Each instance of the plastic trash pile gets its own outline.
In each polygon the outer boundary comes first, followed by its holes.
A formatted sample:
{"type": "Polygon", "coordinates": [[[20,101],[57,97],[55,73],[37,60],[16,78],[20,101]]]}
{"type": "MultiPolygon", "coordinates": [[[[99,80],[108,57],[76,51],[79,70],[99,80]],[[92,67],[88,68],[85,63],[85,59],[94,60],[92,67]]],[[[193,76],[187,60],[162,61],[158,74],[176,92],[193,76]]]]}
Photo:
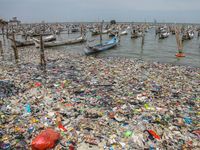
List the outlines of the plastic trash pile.
{"type": "Polygon", "coordinates": [[[139,149],[163,149],[200,148],[200,69],[191,67],[180,66],[176,66],[159,62],[114,57],[106,58],[101,58],[87,57],[78,53],[68,53],[60,51],[45,50],[45,55],[47,62],[46,73],[41,72],[39,65],[39,56],[37,51],[31,50],[21,49],[20,54],[20,60],[18,66],[14,61],[1,61],[0,68],[0,119],[1,125],[0,138],[1,136],[0,145],[1,149],[24,149],[37,148],[33,145],[38,144],[40,148],[68,149],[71,150],[104,150],[139,149]],[[50,131],[54,132],[49,135],[51,142],[44,142],[46,138],[42,139],[37,137],[43,137],[44,133],[50,131]],[[45,143],[50,145],[45,147],[45,143]]]}

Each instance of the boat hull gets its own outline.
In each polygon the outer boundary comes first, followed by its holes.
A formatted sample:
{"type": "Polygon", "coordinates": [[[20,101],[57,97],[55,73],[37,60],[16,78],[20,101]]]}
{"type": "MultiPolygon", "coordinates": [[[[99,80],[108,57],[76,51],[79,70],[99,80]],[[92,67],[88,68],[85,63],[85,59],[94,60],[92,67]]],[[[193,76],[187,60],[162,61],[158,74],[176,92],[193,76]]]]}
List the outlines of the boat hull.
{"type": "Polygon", "coordinates": [[[85,45],[83,45],[84,50],[86,55],[90,55],[91,54],[96,53],[110,49],[116,46],[117,44],[118,43],[113,43],[108,45],[107,45],[103,47],[94,49],[91,47],[89,47],[85,45]]]}
{"type": "Polygon", "coordinates": [[[169,36],[169,33],[167,32],[163,33],[160,33],[159,39],[160,38],[161,39],[165,38],[169,36]]]}
{"type": "MultiPolygon", "coordinates": [[[[60,41],[46,42],[44,43],[44,47],[51,47],[63,45],[68,45],[78,43],[85,42],[86,41],[86,37],[84,36],[80,36],[82,37],[79,37],[75,39],[71,39],[60,41]]],[[[35,41],[35,44],[36,48],[40,47],[40,43],[35,41]]]]}
{"type": "Polygon", "coordinates": [[[117,36],[114,37],[116,38],[114,38],[110,41],[105,43],[99,44],[92,47],[84,45],[83,44],[83,48],[84,50],[86,55],[88,55],[99,52],[107,50],[112,48],[116,46],[118,42],[117,36]]]}
{"type": "MultiPolygon", "coordinates": [[[[131,37],[132,38],[142,37],[142,34],[132,34],[131,37]]],[[[144,35],[145,35],[145,34],[144,33],[144,35]]]]}

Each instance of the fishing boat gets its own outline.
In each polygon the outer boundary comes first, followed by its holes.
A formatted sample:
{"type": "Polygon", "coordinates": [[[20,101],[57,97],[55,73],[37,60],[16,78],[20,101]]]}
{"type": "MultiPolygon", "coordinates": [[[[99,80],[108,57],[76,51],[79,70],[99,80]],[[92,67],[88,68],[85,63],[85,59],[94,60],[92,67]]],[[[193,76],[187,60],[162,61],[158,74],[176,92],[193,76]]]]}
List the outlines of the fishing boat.
{"type": "MultiPolygon", "coordinates": [[[[143,37],[142,36],[142,32],[139,32],[135,30],[134,29],[132,33],[131,31],[131,38],[143,37]]],[[[143,35],[145,35],[144,33],[143,35]]]]}
{"type": "Polygon", "coordinates": [[[26,34],[24,30],[20,30],[21,36],[25,36],[26,34]]]}
{"type": "MultiPolygon", "coordinates": [[[[85,42],[86,40],[86,36],[85,35],[81,35],[80,37],[73,39],[63,40],[59,41],[45,42],[44,43],[44,47],[51,47],[63,45],[75,44],[76,43],[85,42]]],[[[40,41],[38,41],[33,39],[35,43],[36,48],[40,47],[40,41]]]]}
{"type": "MultiPolygon", "coordinates": [[[[119,33],[117,32],[119,31],[113,31],[115,32],[111,31],[109,35],[110,36],[114,36],[119,33]]],[[[128,33],[125,29],[124,31],[120,32],[120,36],[125,35],[129,34],[128,33]]]]}
{"type": "Polygon", "coordinates": [[[159,39],[161,39],[165,38],[169,36],[169,32],[161,32],[159,35],[159,39]]]}
{"type": "MultiPolygon", "coordinates": [[[[35,38],[28,40],[20,41],[15,40],[17,41],[15,41],[16,45],[16,47],[25,46],[34,45],[34,41],[32,40],[35,39],[34,40],[39,41],[39,40],[35,38]]],[[[56,36],[55,35],[51,35],[49,36],[43,37],[43,41],[46,42],[56,40],[56,36]]],[[[12,46],[13,44],[12,39],[10,39],[11,43],[12,46]]]]}
{"type": "Polygon", "coordinates": [[[49,32],[46,32],[42,33],[43,32],[40,33],[39,31],[38,33],[34,33],[30,34],[29,32],[29,36],[31,37],[38,36],[40,36],[40,34],[44,35],[45,36],[51,35],[53,33],[49,32]]]}
{"type": "Polygon", "coordinates": [[[78,28],[72,27],[71,30],[71,32],[78,32],[80,30],[78,28]]]}
{"type": "MultiPolygon", "coordinates": [[[[100,35],[100,31],[99,33],[98,29],[92,29],[94,30],[90,30],[92,31],[92,35],[100,35]]],[[[104,30],[103,29],[102,34],[106,34],[110,32],[109,30],[104,30]]]]}
{"type": "Polygon", "coordinates": [[[175,36],[175,28],[173,26],[171,30],[173,36],[174,34],[175,36]]]}
{"type": "MultiPolygon", "coordinates": [[[[19,41],[15,40],[16,46],[17,47],[23,46],[27,46],[34,45],[34,41],[30,40],[19,41]]],[[[12,39],[9,38],[12,46],[13,44],[14,46],[12,39]]]]}
{"type": "Polygon", "coordinates": [[[192,39],[194,36],[194,32],[193,31],[189,31],[187,32],[188,36],[188,39],[192,39]]]}
{"type": "Polygon", "coordinates": [[[111,41],[104,43],[93,46],[89,46],[83,45],[83,48],[86,55],[88,55],[99,52],[107,50],[116,46],[118,42],[117,36],[115,36],[111,41]]]}

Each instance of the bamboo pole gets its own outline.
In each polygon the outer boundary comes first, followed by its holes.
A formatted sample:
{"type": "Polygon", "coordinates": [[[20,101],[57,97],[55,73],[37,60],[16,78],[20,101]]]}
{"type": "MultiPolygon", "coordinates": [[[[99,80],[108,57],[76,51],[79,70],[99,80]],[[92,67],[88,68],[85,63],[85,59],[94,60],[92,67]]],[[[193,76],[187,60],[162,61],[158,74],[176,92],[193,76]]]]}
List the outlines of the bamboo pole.
{"type": "Polygon", "coordinates": [[[6,25],[6,33],[7,31],[6,36],[8,40],[8,25],[6,25]]]}
{"type": "Polygon", "coordinates": [[[100,27],[99,22],[99,17],[98,19],[98,31],[100,34],[100,30],[99,25],[100,27]]]}
{"type": "Polygon", "coordinates": [[[142,35],[142,45],[144,42],[144,28],[143,26],[142,35]]]}
{"type": "Polygon", "coordinates": [[[4,25],[1,26],[2,34],[4,37],[4,25]]]}
{"type": "Polygon", "coordinates": [[[185,24],[183,24],[182,29],[182,41],[184,41],[186,37],[185,32],[185,24]]]}
{"type": "Polygon", "coordinates": [[[44,53],[44,45],[42,37],[42,34],[40,34],[40,64],[42,69],[42,65],[44,65],[44,70],[46,70],[46,63],[44,53]],[[43,63],[44,63],[45,64],[43,64],[43,63]]]}
{"type": "Polygon", "coordinates": [[[154,18],[155,26],[155,37],[157,34],[157,29],[156,22],[157,22],[154,18]]]}
{"type": "Polygon", "coordinates": [[[82,34],[82,21],[81,23],[81,36],[82,34]]]}
{"type": "Polygon", "coordinates": [[[17,61],[18,57],[18,51],[16,45],[14,34],[14,32],[13,30],[12,36],[12,40],[14,45],[12,45],[12,47],[14,51],[15,58],[17,61]]]}
{"type": "Polygon", "coordinates": [[[4,59],[3,50],[2,45],[2,41],[0,41],[0,49],[2,58],[2,62],[4,59]]]}
{"type": "Polygon", "coordinates": [[[118,42],[120,42],[120,24],[118,27],[118,42]]]}
{"type": "Polygon", "coordinates": [[[25,40],[27,40],[27,30],[25,30],[25,40]]]}
{"type": "Polygon", "coordinates": [[[104,21],[105,20],[102,20],[100,33],[100,39],[102,42],[102,29],[104,21]]]}
{"type": "Polygon", "coordinates": [[[182,52],[180,40],[179,33],[179,27],[176,27],[175,31],[176,39],[179,51],[179,53],[177,54],[175,54],[175,56],[180,57],[185,57],[184,53],[183,55],[182,52]]]}

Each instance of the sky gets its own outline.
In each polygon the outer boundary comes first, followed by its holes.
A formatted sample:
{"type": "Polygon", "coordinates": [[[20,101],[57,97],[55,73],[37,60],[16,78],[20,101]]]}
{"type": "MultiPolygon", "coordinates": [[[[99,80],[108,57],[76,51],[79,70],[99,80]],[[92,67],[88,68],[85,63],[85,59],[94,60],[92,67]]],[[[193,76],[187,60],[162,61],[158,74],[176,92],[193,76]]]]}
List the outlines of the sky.
{"type": "Polygon", "coordinates": [[[15,17],[23,23],[39,23],[43,21],[47,23],[50,22],[95,22],[104,20],[104,22],[110,22],[110,20],[114,20],[117,22],[153,22],[156,18],[157,22],[186,23],[200,23],[200,0],[0,0],[0,19],[3,19],[7,21],[15,17]]]}

